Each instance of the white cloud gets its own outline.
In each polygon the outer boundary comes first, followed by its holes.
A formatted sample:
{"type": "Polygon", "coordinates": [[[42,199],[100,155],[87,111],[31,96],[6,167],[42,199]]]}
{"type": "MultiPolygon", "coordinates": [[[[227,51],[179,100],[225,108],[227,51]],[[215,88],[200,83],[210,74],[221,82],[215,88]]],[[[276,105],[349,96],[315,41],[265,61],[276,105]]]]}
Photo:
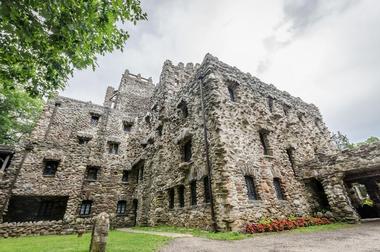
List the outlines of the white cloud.
{"type": "Polygon", "coordinates": [[[97,103],[102,103],[105,90],[108,85],[117,86],[125,69],[153,78],[157,82],[163,62],[167,59],[177,62],[200,62],[208,51],[227,63],[259,77],[263,80],[319,106],[325,119],[332,130],[341,130],[354,140],[362,140],[370,135],[380,135],[380,117],[375,109],[380,107],[380,99],[376,97],[380,92],[380,47],[380,34],[377,30],[380,19],[380,2],[368,0],[358,1],[347,0],[335,1],[322,0],[246,1],[241,0],[235,1],[222,0],[204,1],[200,0],[152,1],[143,1],[143,6],[148,13],[149,20],[129,28],[131,37],[127,42],[125,52],[116,52],[99,58],[99,68],[94,72],[90,70],[75,73],[63,95],[84,100],[92,100],[97,103]]]}

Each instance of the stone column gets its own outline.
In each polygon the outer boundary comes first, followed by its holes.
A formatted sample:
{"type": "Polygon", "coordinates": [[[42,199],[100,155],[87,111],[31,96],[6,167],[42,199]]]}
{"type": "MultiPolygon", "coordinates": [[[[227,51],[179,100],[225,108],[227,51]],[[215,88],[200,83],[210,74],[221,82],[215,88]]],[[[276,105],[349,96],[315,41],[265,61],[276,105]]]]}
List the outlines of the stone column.
{"type": "Polygon", "coordinates": [[[344,220],[350,222],[358,222],[360,219],[355,209],[352,205],[346,190],[343,179],[343,174],[337,173],[324,178],[321,181],[328,199],[329,204],[332,212],[335,217],[340,220],[344,220]]]}
{"type": "Polygon", "coordinates": [[[109,228],[110,223],[109,216],[107,213],[103,212],[96,216],[95,219],[94,225],[93,227],[91,241],[90,248],[90,252],[105,252],[106,250],[106,245],[109,228]]]}

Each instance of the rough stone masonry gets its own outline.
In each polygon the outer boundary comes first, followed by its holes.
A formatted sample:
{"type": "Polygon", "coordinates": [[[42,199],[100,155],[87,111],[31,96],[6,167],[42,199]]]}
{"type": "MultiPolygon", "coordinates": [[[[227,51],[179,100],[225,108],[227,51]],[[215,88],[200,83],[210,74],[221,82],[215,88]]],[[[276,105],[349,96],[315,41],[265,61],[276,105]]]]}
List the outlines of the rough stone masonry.
{"type": "Polygon", "coordinates": [[[165,61],[158,85],[154,85],[152,80],[124,71],[118,90],[111,87],[107,89],[103,106],[63,97],[50,100],[31,135],[15,147],[0,146],[1,163],[0,182],[1,236],[43,233],[70,233],[91,228],[92,218],[102,212],[109,213],[112,227],[161,224],[224,230],[241,230],[246,223],[266,218],[281,218],[291,215],[325,214],[338,219],[354,221],[370,216],[354,201],[361,197],[369,197],[375,202],[370,217],[379,214],[380,145],[376,144],[341,154],[335,147],[328,130],[317,107],[263,82],[259,79],[230,66],[208,53],[201,64],[173,64],[169,61],[165,61]]]}

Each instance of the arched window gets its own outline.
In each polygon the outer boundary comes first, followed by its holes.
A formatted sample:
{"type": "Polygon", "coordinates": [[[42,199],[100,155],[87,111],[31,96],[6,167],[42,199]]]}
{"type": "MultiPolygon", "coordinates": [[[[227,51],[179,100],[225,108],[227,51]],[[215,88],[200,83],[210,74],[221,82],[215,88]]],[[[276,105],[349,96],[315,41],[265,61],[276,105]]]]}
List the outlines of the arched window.
{"type": "Polygon", "coordinates": [[[257,200],[259,199],[256,188],[254,180],[252,176],[245,175],[247,176],[244,176],[246,184],[248,197],[251,200],[257,200]]]}

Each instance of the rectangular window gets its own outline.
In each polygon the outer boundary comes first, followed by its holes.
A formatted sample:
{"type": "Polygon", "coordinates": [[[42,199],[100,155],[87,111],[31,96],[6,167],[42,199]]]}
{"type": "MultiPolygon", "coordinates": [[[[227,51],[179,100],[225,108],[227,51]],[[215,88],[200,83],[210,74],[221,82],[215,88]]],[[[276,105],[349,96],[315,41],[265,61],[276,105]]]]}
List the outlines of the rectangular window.
{"type": "Polygon", "coordinates": [[[124,215],[126,212],[126,201],[124,200],[119,201],[117,202],[117,206],[116,213],[119,215],[124,215]]]}
{"type": "Polygon", "coordinates": [[[196,188],[197,188],[196,184],[196,180],[192,180],[194,181],[191,181],[190,185],[191,193],[191,205],[197,205],[197,193],[196,188]]]}
{"type": "Polygon", "coordinates": [[[85,137],[78,137],[78,143],[81,145],[85,145],[89,143],[90,139],[85,137]]]}
{"type": "Polygon", "coordinates": [[[123,182],[127,182],[128,180],[129,173],[128,170],[123,170],[122,181],[123,182]]]}
{"type": "Polygon", "coordinates": [[[87,167],[86,178],[86,180],[92,181],[96,181],[98,176],[99,167],[87,167]]]}
{"type": "Polygon", "coordinates": [[[162,136],[163,130],[163,125],[161,125],[157,127],[157,132],[158,136],[162,136]]]}
{"type": "Polygon", "coordinates": [[[178,188],[178,197],[179,205],[181,208],[184,207],[185,203],[184,198],[184,193],[185,189],[184,185],[180,185],[178,188]]]}
{"type": "Polygon", "coordinates": [[[203,178],[204,186],[204,195],[205,203],[209,203],[211,200],[210,190],[209,185],[211,184],[209,184],[210,182],[208,176],[207,176],[203,178]]]}
{"type": "Polygon", "coordinates": [[[90,123],[92,126],[97,126],[99,122],[100,116],[96,114],[92,114],[91,116],[90,123]]]}
{"type": "Polygon", "coordinates": [[[127,133],[131,132],[133,124],[132,122],[123,122],[123,131],[127,133]]]}
{"type": "Polygon", "coordinates": [[[274,99],[271,97],[266,98],[269,100],[267,100],[268,102],[268,107],[270,112],[272,113],[273,111],[273,103],[274,99]]]}
{"type": "Polygon", "coordinates": [[[83,200],[85,201],[82,201],[80,208],[80,215],[83,216],[87,216],[91,214],[92,201],[88,200],[83,200]]]}
{"type": "Polygon", "coordinates": [[[112,142],[108,142],[108,149],[109,154],[118,154],[119,152],[119,143],[112,142]]]}
{"type": "Polygon", "coordinates": [[[45,160],[44,163],[43,175],[46,176],[54,176],[56,173],[59,163],[59,161],[55,160],[45,160]]]}
{"type": "Polygon", "coordinates": [[[248,197],[251,200],[258,200],[259,198],[257,193],[256,188],[253,177],[251,176],[244,176],[246,184],[248,197]]]}
{"type": "Polygon", "coordinates": [[[187,141],[183,146],[183,160],[184,162],[188,162],[191,161],[192,155],[192,144],[191,140],[187,141]]]}
{"type": "Polygon", "coordinates": [[[169,209],[173,209],[174,207],[174,203],[175,193],[174,188],[170,188],[168,192],[169,200],[169,209]]]}
{"type": "Polygon", "coordinates": [[[140,167],[139,172],[139,177],[140,181],[143,181],[144,173],[144,167],[142,167],[144,166],[140,167]]]}
{"type": "Polygon", "coordinates": [[[266,155],[270,155],[268,140],[267,135],[269,134],[265,131],[263,130],[262,129],[259,133],[261,144],[263,148],[263,154],[266,155]]]}
{"type": "Polygon", "coordinates": [[[177,107],[180,111],[180,113],[182,116],[182,118],[187,118],[189,113],[188,111],[188,107],[186,101],[182,100],[178,105],[177,107]]]}
{"type": "Polygon", "coordinates": [[[281,184],[281,182],[279,178],[274,178],[273,181],[274,186],[277,198],[277,199],[281,200],[285,200],[284,194],[283,191],[281,184]]]}
{"type": "Polygon", "coordinates": [[[41,219],[45,219],[45,218],[49,219],[53,212],[54,204],[56,202],[52,201],[41,201],[40,206],[38,212],[38,218],[41,219]]]}
{"type": "Polygon", "coordinates": [[[228,87],[229,96],[231,101],[234,102],[236,101],[235,92],[234,88],[230,87],[228,87]]]}

